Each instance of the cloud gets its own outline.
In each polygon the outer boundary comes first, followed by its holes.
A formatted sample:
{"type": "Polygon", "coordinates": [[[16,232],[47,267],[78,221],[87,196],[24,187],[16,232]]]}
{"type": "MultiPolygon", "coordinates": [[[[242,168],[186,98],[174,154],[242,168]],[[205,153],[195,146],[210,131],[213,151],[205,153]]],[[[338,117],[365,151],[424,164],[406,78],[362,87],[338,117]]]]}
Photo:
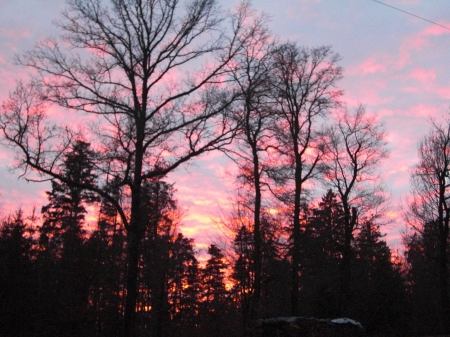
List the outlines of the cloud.
{"type": "MultiPolygon", "coordinates": [[[[423,104],[418,104],[418,105],[411,107],[409,111],[408,115],[412,117],[422,117],[428,119],[431,117],[437,117],[440,113],[436,107],[423,104]]],[[[417,124],[417,119],[416,122],[417,124]]]]}
{"type": "Polygon", "coordinates": [[[435,89],[436,92],[441,98],[446,99],[450,99],[450,87],[442,87],[436,86],[435,89]]]}
{"type": "Polygon", "coordinates": [[[441,23],[437,23],[441,25],[442,26],[435,25],[431,25],[424,30],[422,34],[425,36],[428,36],[433,35],[433,36],[446,34],[450,34],[450,31],[446,28],[443,27],[450,27],[450,22],[443,22],[441,23]]]}
{"type": "MultiPolygon", "coordinates": [[[[413,52],[422,50],[429,45],[430,41],[430,36],[437,36],[450,33],[450,30],[444,28],[436,25],[431,25],[426,28],[418,33],[412,36],[405,38],[399,50],[399,53],[396,64],[397,68],[401,69],[411,62],[411,55],[413,52]]],[[[450,24],[446,23],[445,22],[444,26],[450,26],[450,24]]]]}
{"type": "Polygon", "coordinates": [[[7,39],[16,41],[20,39],[28,38],[30,35],[28,29],[16,29],[4,28],[0,28],[0,38],[4,38],[6,37],[7,39]]]}
{"type": "Polygon", "coordinates": [[[415,68],[415,69],[411,71],[409,75],[408,74],[407,79],[414,79],[424,83],[428,83],[433,82],[436,78],[436,73],[435,69],[426,70],[422,68],[415,68]]]}
{"type": "Polygon", "coordinates": [[[358,66],[358,67],[362,72],[364,74],[380,72],[385,73],[386,71],[386,67],[383,63],[377,62],[376,57],[377,56],[373,55],[371,57],[358,66]]]}
{"type": "Polygon", "coordinates": [[[375,90],[373,83],[371,81],[365,85],[360,85],[351,89],[345,97],[345,101],[351,106],[355,107],[361,104],[368,105],[376,106],[385,104],[395,100],[396,97],[390,93],[384,95],[381,91],[375,90]]]}

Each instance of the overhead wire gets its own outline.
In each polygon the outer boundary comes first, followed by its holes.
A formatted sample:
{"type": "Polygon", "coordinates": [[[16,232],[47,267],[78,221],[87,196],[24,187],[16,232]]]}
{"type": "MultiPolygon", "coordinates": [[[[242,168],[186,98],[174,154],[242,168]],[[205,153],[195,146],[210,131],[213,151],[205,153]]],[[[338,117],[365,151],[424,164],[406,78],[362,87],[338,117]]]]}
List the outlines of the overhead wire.
{"type": "Polygon", "coordinates": [[[412,16],[428,22],[446,29],[450,30],[450,28],[440,24],[427,19],[422,17],[406,11],[393,6],[387,4],[383,2],[376,0],[371,0],[377,3],[381,4],[399,11],[412,16]]]}

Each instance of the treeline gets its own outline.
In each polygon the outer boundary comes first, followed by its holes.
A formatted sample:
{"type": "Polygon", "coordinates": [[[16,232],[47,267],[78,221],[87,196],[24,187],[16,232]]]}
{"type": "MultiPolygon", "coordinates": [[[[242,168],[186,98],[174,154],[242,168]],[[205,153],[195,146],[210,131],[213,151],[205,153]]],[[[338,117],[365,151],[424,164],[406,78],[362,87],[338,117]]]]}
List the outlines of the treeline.
{"type": "Polygon", "coordinates": [[[206,335],[253,336],[257,319],[274,316],[350,317],[363,322],[369,334],[414,335],[450,332],[449,253],[449,122],[444,125],[433,122],[431,131],[419,146],[419,164],[411,171],[413,196],[404,216],[413,231],[405,236],[406,258],[394,257],[379,232],[389,208],[379,167],[389,155],[385,126],[362,107],[347,109],[338,85],[343,73],[338,56],[329,46],[310,48],[274,36],[268,32],[266,15],[258,15],[246,1],[229,13],[220,9],[216,0],[114,1],[80,0],[70,1],[58,24],[62,38],[47,40],[16,60],[36,74],[29,83],[20,82],[0,108],[1,143],[15,150],[15,165],[29,181],[52,180],[47,205],[42,206],[42,223],[34,215],[29,219],[20,211],[4,220],[1,245],[2,281],[2,333],[13,335],[162,336],[206,335]],[[179,232],[181,215],[174,198],[174,188],[163,180],[181,165],[211,151],[221,151],[237,165],[235,208],[222,219],[231,234],[226,246],[210,245],[208,261],[200,265],[192,241],[179,232]],[[55,105],[64,111],[81,113],[82,125],[63,125],[47,112],[55,105]],[[96,228],[86,228],[86,207],[91,207],[97,211],[96,228]]]}
{"type": "MultiPolygon", "coordinates": [[[[39,223],[35,215],[27,217],[19,210],[2,222],[0,241],[0,263],[2,267],[1,290],[1,333],[5,336],[111,336],[120,335],[123,319],[125,280],[127,276],[126,259],[124,255],[126,242],[122,227],[106,202],[100,202],[97,228],[89,230],[84,229],[86,209],[89,195],[78,189],[62,184],[54,184],[49,194],[49,204],[42,208],[43,223],[39,223]]],[[[192,239],[184,237],[178,230],[179,215],[171,186],[161,181],[147,183],[147,198],[143,202],[149,213],[140,247],[137,306],[137,336],[235,336],[252,335],[256,332],[255,321],[249,321],[254,310],[259,318],[290,315],[290,278],[289,245],[282,239],[281,230],[267,218],[263,225],[261,294],[260,307],[254,309],[255,244],[249,227],[242,225],[235,234],[229,252],[213,244],[208,249],[208,258],[203,264],[199,264],[192,239]]],[[[381,333],[401,334],[408,331],[407,311],[409,299],[401,265],[393,264],[390,250],[383,240],[378,227],[368,223],[356,237],[352,245],[350,293],[346,303],[342,304],[342,285],[340,279],[343,246],[342,209],[334,193],[329,191],[316,208],[305,210],[305,223],[301,235],[302,244],[301,265],[300,315],[326,318],[346,315],[361,321],[370,334],[381,333]]],[[[81,176],[90,169],[67,165],[81,176]]]]}
{"type": "MultiPolygon", "coordinates": [[[[205,262],[199,263],[193,239],[184,237],[179,230],[182,215],[175,200],[173,187],[162,180],[146,181],[142,207],[146,210],[139,247],[136,312],[137,316],[136,335],[144,336],[256,336],[258,331],[256,319],[291,315],[291,278],[293,245],[287,218],[290,213],[263,211],[261,218],[261,253],[256,255],[252,210],[242,205],[242,197],[234,202],[236,209],[222,220],[232,234],[229,244],[210,244],[205,262]],[[256,295],[256,274],[260,271],[260,295],[256,295]]],[[[49,203],[41,208],[41,218],[34,212],[28,215],[19,210],[2,221],[0,234],[1,296],[0,312],[2,336],[117,336],[122,334],[127,273],[126,238],[118,212],[110,203],[75,185],[53,180],[51,191],[47,192],[49,203]],[[97,219],[86,222],[87,206],[95,206],[97,219]],[[87,222],[96,226],[88,229],[87,222]]],[[[351,241],[349,268],[344,270],[345,230],[345,213],[337,193],[329,189],[318,203],[302,203],[300,242],[299,306],[298,315],[321,318],[350,317],[361,322],[369,336],[418,336],[445,331],[447,323],[440,308],[442,300],[439,285],[439,230],[437,221],[426,223],[405,237],[406,256],[394,255],[384,240],[378,222],[357,220],[355,234],[351,241]]],[[[92,184],[95,179],[89,159],[90,145],[79,140],[65,156],[63,173],[75,181],[92,184]]],[[[118,201],[127,197],[112,181],[104,189],[114,190],[118,201]]]]}

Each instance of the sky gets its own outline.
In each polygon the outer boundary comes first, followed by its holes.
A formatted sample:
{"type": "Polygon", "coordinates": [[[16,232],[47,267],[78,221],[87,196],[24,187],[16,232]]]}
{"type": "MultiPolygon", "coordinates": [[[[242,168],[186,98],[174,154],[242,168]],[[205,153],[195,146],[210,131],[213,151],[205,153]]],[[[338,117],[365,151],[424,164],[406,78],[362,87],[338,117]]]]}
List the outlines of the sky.
{"type": "MultiPolygon", "coordinates": [[[[380,165],[385,185],[391,196],[391,224],[381,230],[387,234],[387,241],[392,246],[401,245],[401,233],[405,229],[401,216],[400,206],[410,190],[409,171],[417,161],[417,145],[430,129],[430,117],[439,120],[450,111],[450,0],[385,0],[384,3],[415,15],[410,15],[372,0],[253,0],[253,6],[256,11],[268,13],[271,18],[268,24],[270,30],[282,40],[290,40],[301,46],[312,47],[329,45],[342,56],[339,63],[344,69],[344,77],[338,86],[344,91],[343,99],[350,108],[362,104],[386,126],[391,157],[380,165]]],[[[204,249],[221,235],[215,223],[232,198],[235,187],[231,175],[233,164],[226,160],[222,154],[215,153],[199,158],[168,176],[168,182],[175,182],[176,196],[185,214],[181,230],[186,236],[195,237],[198,249],[204,249]]],[[[58,31],[51,21],[59,18],[59,14],[65,5],[63,0],[0,0],[0,101],[5,100],[14,87],[16,80],[27,79],[30,74],[28,69],[15,65],[14,57],[32,49],[35,43],[49,36],[58,36],[58,31]]],[[[21,207],[28,212],[34,204],[38,209],[47,203],[45,191],[51,189],[49,184],[27,182],[19,178],[19,172],[11,172],[14,156],[12,152],[0,146],[0,212],[5,215],[21,207]]],[[[219,0],[224,10],[232,8],[239,2],[235,0],[219,0]]]]}

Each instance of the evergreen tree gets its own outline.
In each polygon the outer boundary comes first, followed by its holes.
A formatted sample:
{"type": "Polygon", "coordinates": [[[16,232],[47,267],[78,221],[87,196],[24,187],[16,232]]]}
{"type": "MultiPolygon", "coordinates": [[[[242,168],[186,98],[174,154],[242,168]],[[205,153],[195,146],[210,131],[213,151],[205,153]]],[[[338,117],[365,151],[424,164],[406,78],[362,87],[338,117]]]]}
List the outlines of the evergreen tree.
{"type": "Polygon", "coordinates": [[[80,244],[82,237],[85,233],[83,227],[86,211],[85,204],[97,201],[93,193],[79,186],[84,185],[94,186],[96,178],[92,171],[94,165],[92,160],[93,153],[89,148],[89,144],[79,139],[73,146],[71,150],[65,157],[61,170],[62,179],[60,181],[52,179],[52,190],[47,192],[49,202],[46,206],[42,207],[42,211],[44,218],[44,222],[40,230],[41,234],[41,242],[47,248],[54,249],[56,254],[61,254],[63,249],[67,251],[80,244]]]}
{"type": "Polygon", "coordinates": [[[440,310],[440,294],[439,279],[435,276],[439,274],[439,230],[436,222],[428,222],[423,225],[421,231],[416,231],[404,236],[406,252],[405,253],[407,265],[407,280],[410,292],[412,313],[412,320],[411,318],[413,332],[418,335],[432,335],[439,334],[442,330],[442,326],[440,310]]]}
{"type": "Polygon", "coordinates": [[[242,325],[245,330],[249,325],[251,309],[251,302],[253,290],[252,286],[254,277],[254,245],[253,236],[246,226],[242,226],[237,233],[233,242],[233,249],[236,256],[236,260],[234,264],[231,276],[235,283],[232,291],[235,295],[237,300],[238,308],[242,316],[242,325]]]}
{"type": "Polygon", "coordinates": [[[180,335],[189,336],[189,328],[191,334],[195,336],[196,317],[199,311],[200,282],[198,261],[196,260],[192,239],[186,238],[179,232],[170,248],[170,267],[168,275],[168,281],[170,312],[173,329],[171,335],[180,335]]]}
{"type": "Polygon", "coordinates": [[[338,259],[342,253],[344,241],[344,227],[343,220],[344,212],[336,194],[330,188],[319,203],[317,208],[312,209],[312,214],[308,222],[307,229],[310,233],[311,238],[309,238],[315,242],[314,248],[318,249],[317,254],[322,254],[321,259],[338,259]]]}
{"type": "Polygon", "coordinates": [[[379,225],[369,221],[363,224],[355,240],[355,248],[356,258],[353,264],[354,268],[351,287],[353,300],[348,309],[348,313],[363,324],[368,334],[380,334],[387,331],[394,333],[406,332],[406,321],[404,315],[407,310],[405,283],[400,270],[395,266],[391,260],[391,252],[386,242],[382,239],[384,235],[381,234],[379,225]]]}
{"type": "Polygon", "coordinates": [[[35,241],[33,237],[34,230],[26,220],[20,208],[15,214],[2,221],[0,228],[0,336],[20,336],[31,335],[39,323],[38,319],[39,313],[36,312],[38,301],[38,286],[35,284],[36,280],[36,269],[34,264],[35,254],[35,241]]]}
{"type": "MultiPolygon", "coordinates": [[[[93,332],[104,336],[114,335],[120,329],[122,317],[121,312],[121,307],[123,307],[122,294],[126,268],[124,261],[124,254],[125,236],[123,232],[123,228],[115,208],[111,206],[107,199],[101,199],[97,224],[97,229],[92,232],[86,244],[86,253],[90,268],[89,271],[90,278],[89,293],[89,317],[88,322],[93,332]]],[[[103,188],[110,190],[111,195],[115,195],[117,203],[120,201],[121,193],[120,188],[114,179],[103,188]]]]}
{"type": "Polygon", "coordinates": [[[87,253],[85,245],[85,234],[84,223],[86,211],[85,205],[97,201],[93,194],[80,186],[85,185],[95,186],[95,176],[92,172],[93,168],[93,155],[88,143],[78,139],[73,145],[70,152],[66,153],[61,169],[61,180],[52,180],[52,190],[47,192],[49,204],[42,208],[44,222],[40,230],[40,246],[49,253],[42,262],[52,267],[55,284],[54,297],[50,311],[54,316],[57,331],[76,334],[83,330],[87,319],[88,310],[90,261],[87,257],[87,253]]]}
{"type": "Polygon", "coordinates": [[[328,317],[335,317],[339,314],[338,303],[338,299],[339,291],[338,287],[339,281],[339,269],[341,264],[344,238],[343,210],[339,202],[335,193],[330,189],[322,198],[317,207],[310,210],[302,234],[302,246],[303,252],[301,260],[302,268],[302,274],[301,278],[302,290],[300,295],[302,300],[302,314],[325,318],[328,317]]]}
{"type": "MultiPolygon", "coordinates": [[[[438,313],[439,319],[440,334],[446,334],[450,333],[450,289],[450,206],[449,202],[450,188],[449,180],[450,174],[450,117],[448,113],[441,124],[431,120],[432,127],[430,131],[420,142],[418,148],[419,163],[412,169],[411,176],[412,194],[405,217],[409,225],[416,231],[433,235],[425,235],[421,238],[426,241],[431,240],[436,243],[436,254],[438,266],[437,278],[440,296],[438,305],[440,309],[438,313]]],[[[429,263],[435,263],[430,258],[429,263]]]]}
{"type": "Polygon", "coordinates": [[[225,270],[227,269],[227,265],[224,260],[224,256],[220,248],[213,244],[208,247],[208,253],[210,257],[207,261],[206,265],[202,272],[202,280],[203,302],[206,306],[207,313],[213,314],[217,317],[224,302],[227,295],[227,291],[225,285],[225,270]]]}
{"type": "Polygon", "coordinates": [[[169,282],[168,280],[171,266],[170,259],[170,250],[174,240],[180,216],[174,196],[175,191],[172,185],[166,183],[158,178],[147,182],[144,184],[145,198],[141,201],[142,207],[145,211],[142,221],[143,238],[141,243],[140,252],[140,290],[138,296],[138,301],[141,307],[140,318],[151,322],[152,332],[155,336],[166,336],[170,320],[169,307],[169,282]],[[144,309],[151,307],[151,311],[144,309]]]}

